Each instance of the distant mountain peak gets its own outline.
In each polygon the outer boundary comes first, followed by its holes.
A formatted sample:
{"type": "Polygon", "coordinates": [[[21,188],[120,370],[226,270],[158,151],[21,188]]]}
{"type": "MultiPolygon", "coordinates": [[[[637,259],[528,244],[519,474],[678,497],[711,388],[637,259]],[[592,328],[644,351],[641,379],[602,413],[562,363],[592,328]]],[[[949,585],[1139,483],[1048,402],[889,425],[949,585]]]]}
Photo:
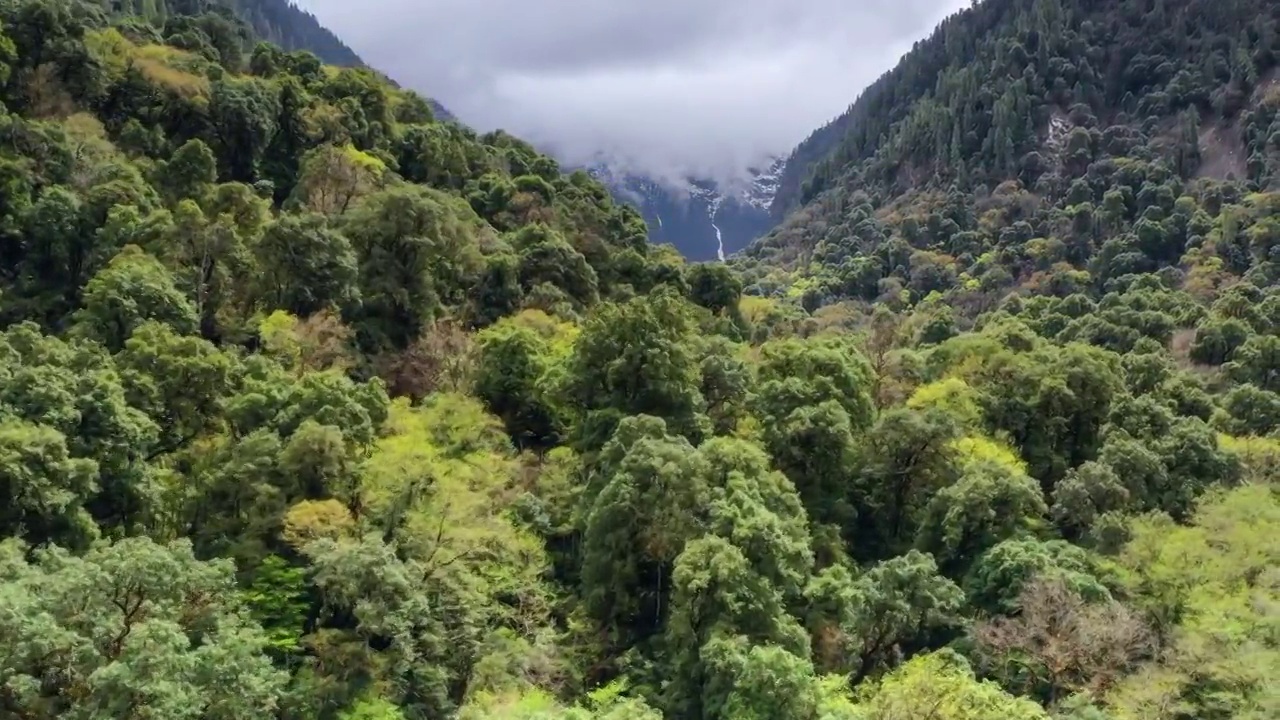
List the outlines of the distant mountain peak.
{"type": "Polygon", "coordinates": [[[608,187],[621,201],[637,206],[649,226],[650,241],[673,244],[690,261],[722,260],[764,234],[772,227],[770,210],[786,160],[772,156],[750,170],[747,177],[729,181],[720,181],[699,177],[663,178],[619,169],[605,161],[588,165],[585,170],[608,187]]]}

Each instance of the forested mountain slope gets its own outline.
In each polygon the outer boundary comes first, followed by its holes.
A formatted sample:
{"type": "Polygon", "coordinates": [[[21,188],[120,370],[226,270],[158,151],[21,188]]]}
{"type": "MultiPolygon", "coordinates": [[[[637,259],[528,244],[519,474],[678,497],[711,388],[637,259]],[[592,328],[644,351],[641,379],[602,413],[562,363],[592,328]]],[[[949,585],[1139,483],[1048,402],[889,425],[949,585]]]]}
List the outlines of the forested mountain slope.
{"type": "Polygon", "coordinates": [[[363,64],[359,57],[311,14],[289,0],[101,0],[104,10],[118,15],[140,17],[162,28],[169,17],[190,17],[218,13],[224,8],[246,23],[255,36],[289,51],[304,50],[314,53],[324,62],[333,65],[353,67],[363,64]]]}
{"type": "Polygon", "coordinates": [[[1228,127],[1205,120],[1172,157],[1161,149],[1161,114],[1140,134],[1101,131],[1082,108],[1070,109],[1065,157],[1008,183],[981,187],[1007,169],[966,150],[940,185],[902,186],[872,155],[814,197],[807,233],[740,275],[727,264],[691,264],[647,243],[643,220],[582,171],[568,175],[521,140],[434,119],[425,101],[364,68],[328,66],[313,54],[258,43],[245,23],[206,6],[139,17],[92,2],[0,0],[0,718],[166,720],[1157,720],[1273,718],[1279,714],[1280,466],[1280,201],[1268,188],[1274,101],[1262,85],[1271,63],[1268,7],[1241,2],[1233,57],[1250,58],[1257,82],[1209,86],[1240,93],[1239,123],[1263,160],[1247,178],[1198,181],[1189,138],[1228,127]]]}
{"type": "Polygon", "coordinates": [[[1166,159],[1182,178],[1233,176],[1265,187],[1277,171],[1272,129],[1279,7],[1264,0],[1123,0],[1115,3],[1086,0],[987,0],[950,18],[850,106],[849,111],[801,143],[788,163],[773,208],[778,218],[804,207],[762,247],[811,248],[845,219],[854,193],[863,192],[879,207],[906,192],[926,188],[945,190],[955,181],[967,193],[994,191],[1005,180],[1017,180],[1025,190],[1056,202],[1081,178],[1092,184],[1099,205],[1121,159],[1166,159]]]}

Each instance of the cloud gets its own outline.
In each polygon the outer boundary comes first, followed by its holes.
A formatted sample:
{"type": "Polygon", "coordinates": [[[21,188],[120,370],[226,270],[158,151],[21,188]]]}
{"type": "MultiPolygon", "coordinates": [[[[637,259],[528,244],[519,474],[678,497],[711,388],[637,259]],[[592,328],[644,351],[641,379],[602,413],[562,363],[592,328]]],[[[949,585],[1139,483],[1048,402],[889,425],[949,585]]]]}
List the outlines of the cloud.
{"type": "Polygon", "coordinates": [[[665,178],[692,174],[728,179],[768,155],[784,155],[810,132],[843,111],[860,92],[946,17],[970,0],[390,0],[299,0],[368,62],[400,82],[440,101],[465,122],[481,130],[501,128],[555,150],[567,163],[582,163],[603,155],[617,165],[665,178]]]}

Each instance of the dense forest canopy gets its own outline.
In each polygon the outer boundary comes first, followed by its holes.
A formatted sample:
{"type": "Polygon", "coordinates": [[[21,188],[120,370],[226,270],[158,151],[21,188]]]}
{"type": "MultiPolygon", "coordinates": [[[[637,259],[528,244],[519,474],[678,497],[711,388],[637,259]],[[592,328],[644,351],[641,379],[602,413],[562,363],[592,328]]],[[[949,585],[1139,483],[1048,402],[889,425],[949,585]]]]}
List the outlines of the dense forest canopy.
{"type": "Polygon", "coordinates": [[[262,23],[273,3],[0,1],[0,712],[2,718],[461,720],[1258,720],[1280,716],[1280,289],[1280,131],[1275,6],[1262,2],[987,1],[953,19],[867,95],[886,99],[850,122],[813,170],[784,229],[732,264],[686,264],[668,247],[648,246],[642,219],[584,173],[563,174],[555,162],[506,132],[479,134],[433,113],[428,101],[326,51],[296,15],[262,23]],[[1106,80],[1113,56],[1131,80],[1106,80]]]}
{"type": "Polygon", "coordinates": [[[269,42],[287,51],[306,50],[316,55],[325,63],[345,67],[364,65],[357,54],[317,20],[313,14],[298,7],[295,0],[101,0],[104,10],[125,17],[134,16],[162,27],[170,16],[198,16],[210,14],[239,19],[246,24],[256,38],[269,42]]]}

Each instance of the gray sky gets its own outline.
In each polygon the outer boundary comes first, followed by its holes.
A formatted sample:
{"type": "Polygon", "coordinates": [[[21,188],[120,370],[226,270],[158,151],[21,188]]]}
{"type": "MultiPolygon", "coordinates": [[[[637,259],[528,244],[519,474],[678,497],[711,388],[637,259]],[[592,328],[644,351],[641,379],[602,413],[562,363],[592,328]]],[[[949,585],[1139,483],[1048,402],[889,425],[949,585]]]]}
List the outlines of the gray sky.
{"type": "Polygon", "coordinates": [[[695,174],[726,178],[767,154],[785,155],[811,131],[843,111],[864,88],[951,13],[971,2],[964,0],[298,0],[366,60],[401,83],[435,98],[468,124],[482,130],[504,128],[528,140],[553,145],[567,162],[583,162],[598,152],[629,168],[660,176],[695,174]]]}

